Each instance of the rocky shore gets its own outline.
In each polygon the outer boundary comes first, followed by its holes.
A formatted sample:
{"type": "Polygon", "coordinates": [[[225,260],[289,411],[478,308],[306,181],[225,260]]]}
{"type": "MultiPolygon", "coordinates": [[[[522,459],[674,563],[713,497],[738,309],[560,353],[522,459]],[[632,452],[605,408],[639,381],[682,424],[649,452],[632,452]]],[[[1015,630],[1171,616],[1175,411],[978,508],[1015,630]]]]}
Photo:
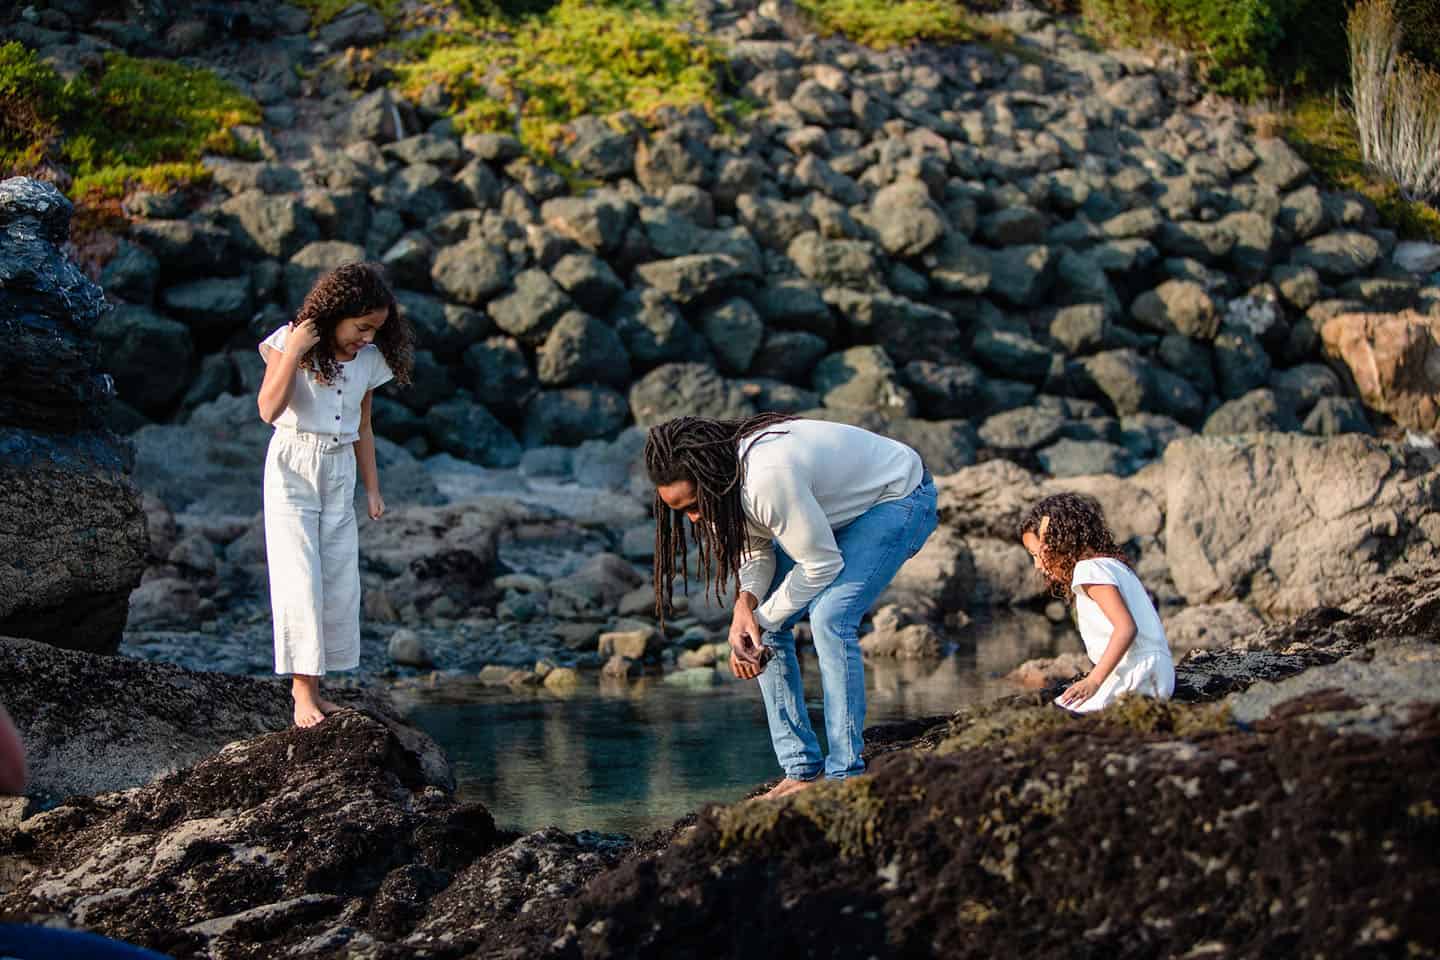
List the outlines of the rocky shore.
{"type": "Polygon", "coordinates": [[[813,33],[789,3],[695,0],[692,23],[724,52],[726,92],[750,107],[729,117],[693,110],[572,122],[558,156],[568,181],[507,134],[461,134],[439,95],[408,99],[384,82],[385,20],[361,3],[322,25],[289,4],[150,2],[128,23],[85,1],[0,12],[5,32],[74,75],[118,51],[206,63],[264,107],[264,124],[240,131],[259,159],[208,156],[205,186],[126,199],[127,224],[87,278],[67,245],[72,206],[53,186],[17,177],[0,184],[0,636],[0,682],[32,754],[31,795],[0,804],[0,915],[77,926],[189,957],[874,956],[1438,956],[1440,717],[1440,379],[1440,247],[1400,241],[1361,195],[1328,190],[1284,140],[1259,136],[1242,107],[1204,93],[1179,58],[1093,48],[1071,21],[1027,8],[986,17],[1003,41],[877,51],[813,33]],[[1048,704],[1084,664],[1066,657],[1021,666],[1014,697],[865,732],[871,775],[778,801],[706,808],[651,837],[499,829],[485,807],[456,797],[454,770],[434,742],[399,719],[380,685],[468,679],[562,696],[600,673],[611,685],[658,673],[699,687],[720,682],[728,611],[693,591],[662,630],[653,615],[651,494],[638,462],[645,426],[680,412],[733,417],[768,409],[857,423],[913,444],[936,474],[942,525],[869,617],[866,656],[934,660],[969,620],[1003,609],[1047,636],[1067,611],[1046,598],[1014,529],[1030,503],[1061,488],[1095,495],[1162,612],[1179,665],[1174,703],[1131,702],[1079,719],[1048,704]],[[360,528],[365,627],[359,685],[334,693],[346,709],[312,730],[288,729],[287,696],[272,667],[259,475],[269,430],[255,415],[259,338],[288,319],[318,272],[359,256],[384,261],[420,340],[415,388],[376,397],[377,452],[389,514],[360,528]]]}
{"type": "MultiPolygon", "coordinates": [[[[48,810],[0,825],[0,914],[53,918],[188,957],[698,956],[784,949],[811,955],[1051,956],[1074,949],[1129,955],[1340,951],[1349,956],[1426,956],[1440,949],[1440,932],[1428,904],[1440,889],[1440,818],[1435,808],[1440,711],[1440,578],[1392,578],[1357,600],[1261,629],[1225,651],[1196,651],[1181,662],[1175,702],[1128,701],[1103,714],[1076,718],[1047,705],[1056,689],[964,709],[953,716],[866,731],[871,775],[786,799],[710,808],[645,841],[545,829],[522,837],[499,833],[485,808],[453,800],[444,764],[425,740],[388,722],[379,704],[344,712],[312,730],[291,729],[239,741],[144,786],[148,771],[126,766],[111,783],[134,789],[68,798],[48,810]]],[[[196,685],[264,724],[283,726],[283,710],[265,708],[258,681],[120,661],[141,687],[128,711],[152,720],[135,735],[163,753],[170,747],[163,721],[175,690],[196,685]]],[[[117,661],[11,640],[0,645],[0,700],[34,698],[41,667],[55,678],[45,693],[64,702],[86,702],[117,661]]],[[[96,732],[99,716],[56,711],[26,731],[41,753],[96,732]]]]}

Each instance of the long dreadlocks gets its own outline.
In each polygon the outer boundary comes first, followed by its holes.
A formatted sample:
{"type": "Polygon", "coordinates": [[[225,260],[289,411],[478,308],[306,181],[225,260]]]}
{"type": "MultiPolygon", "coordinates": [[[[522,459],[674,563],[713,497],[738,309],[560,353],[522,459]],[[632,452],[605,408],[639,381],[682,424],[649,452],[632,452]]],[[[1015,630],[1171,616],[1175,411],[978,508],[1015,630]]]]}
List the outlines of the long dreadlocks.
{"type": "MultiPolygon", "coordinates": [[[[721,420],[697,417],[679,417],[649,429],[644,452],[649,480],[657,487],[681,481],[694,482],[700,519],[694,526],[694,537],[699,553],[701,575],[721,604],[732,577],[738,589],[740,564],[749,545],[741,497],[745,465],[738,452],[739,442],[758,433],[757,440],[787,431],[770,429],[795,417],[769,412],[747,418],[721,420]]],[[[654,558],[654,581],[657,616],[662,622],[673,601],[673,585],[677,564],[688,591],[688,547],[684,529],[684,518],[665,503],[656,492],[654,500],[656,531],[654,558]]]]}

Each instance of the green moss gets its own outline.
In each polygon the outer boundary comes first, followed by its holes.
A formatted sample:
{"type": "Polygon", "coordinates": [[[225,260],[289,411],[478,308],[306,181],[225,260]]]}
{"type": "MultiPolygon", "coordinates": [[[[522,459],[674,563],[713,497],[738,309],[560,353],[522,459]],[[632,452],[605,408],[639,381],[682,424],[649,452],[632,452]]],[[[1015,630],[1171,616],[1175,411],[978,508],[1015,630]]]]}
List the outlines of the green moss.
{"type": "Polygon", "coordinates": [[[1405,239],[1440,242],[1440,211],[1424,203],[1405,199],[1396,185],[1366,167],[1362,160],[1353,119],[1347,110],[1330,97],[1309,96],[1277,119],[1285,137],[1314,169],[1328,188],[1353,190],[1367,197],[1376,207],[1384,224],[1393,229],[1405,239]]]}
{"type": "Polygon", "coordinates": [[[852,858],[867,855],[876,843],[878,819],[887,807],[884,800],[874,792],[871,778],[854,778],[841,781],[824,781],[783,801],[752,800],[736,804],[717,812],[716,819],[720,832],[720,849],[727,849],[765,837],[779,825],[784,818],[798,816],[813,823],[842,857],[852,858]]]}
{"type": "Polygon", "coordinates": [[[797,0],[798,7],[804,11],[821,34],[840,34],[858,43],[879,48],[886,48],[920,41],[941,42],[964,42],[973,38],[973,32],[959,3],[949,0],[797,0]]]}
{"type": "Polygon", "coordinates": [[[457,128],[463,131],[517,132],[521,140],[535,153],[548,156],[560,145],[563,125],[583,114],[610,116],[625,110],[647,120],[663,107],[701,104],[713,110],[719,106],[718,78],[723,58],[711,42],[688,29],[679,7],[656,11],[651,3],[594,3],[583,0],[562,0],[546,13],[518,21],[487,19],[458,24],[429,40],[407,47],[412,59],[398,66],[401,91],[414,98],[432,84],[439,84],[449,94],[457,128]]]}
{"type": "MultiPolygon", "coordinates": [[[[292,0],[296,5],[310,12],[312,27],[318,27],[330,22],[355,3],[355,0],[292,0]]],[[[401,7],[401,0],[367,0],[366,5],[376,10],[389,22],[397,16],[401,7]]]]}
{"type": "Polygon", "coordinates": [[[229,130],[238,124],[259,122],[259,106],[208,70],[187,67],[171,61],[141,59],[109,53],[98,79],[63,80],[39,56],[16,42],[0,47],[0,144],[0,165],[16,172],[30,172],[47,163],[63,166],[74,176],[73,196],[117,196],[138,184],[154,189],[183,185],[206,176],[199,162],[204,153],[236,154],[244,151],[229,130]]]}

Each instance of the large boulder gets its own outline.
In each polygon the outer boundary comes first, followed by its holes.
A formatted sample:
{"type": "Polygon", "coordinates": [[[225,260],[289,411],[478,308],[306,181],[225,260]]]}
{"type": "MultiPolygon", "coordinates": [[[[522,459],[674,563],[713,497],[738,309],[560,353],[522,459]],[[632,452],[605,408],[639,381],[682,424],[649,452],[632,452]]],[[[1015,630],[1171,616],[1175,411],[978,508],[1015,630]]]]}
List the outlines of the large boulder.
{"type": "MultiPolygon", "coordinates": [[[[185,669],[174,665],[58,649],[32,641],[0,636],[0,701],[14,717],[25,745],[30,773],[27,795],[44,802],[141,786],[197,763],[232,742],[283,729],[293,723],[288,683],[185,669]]],[[[417,731],[403,731],[372,693],[337,690],[326,694],[345,705],[363,705],[387,719],[416,750],[428,777],[438,783],[453,782],[448,763],[433,742],[417,731]]]]}
{"type": "Polygon", "coordinates": [[[1327,320],[1320,331],[1326,354],[1345,364],[1362,400],[1372,409],[1390,416],[1403,426],[1420,430],[1433,430],[1440,426],[1440,317],[1422,315],[1412,311],[1396,314],[1344,314],[1327,320]]]}
{"type": "Polygon", "coordinates": [[[1322,604],[1335,605],[1383,577],[1387,571],[1433,564],[1440,555],[1440,488],[1433,473],[1407,462],[1403,449],[1355,433],[1325,439],[1288,434],[1258,434],[1241,437],[1191,437],[1171,443],[1165,452],[1166,490],[1166,551],[1172,580],[1189,604],[1243,599],[1264,613],[1298,612],[1322,604]]]}
{"type": "Polygon", "coordinates": [[[94,331],[108,309],[101,291],[59,249],[68,239],[72,206],[54,187],[21,177],[0,182],[0,324],[7,346],[0,354],[0,583],[0,632],[82,649],[114,651],[125,626],[129,593],[140,581],[148,549],[146,524],[138,493],[129,476],[131,462],[129,448],[103,425],[109,386],[98,365],[94,331]]]}

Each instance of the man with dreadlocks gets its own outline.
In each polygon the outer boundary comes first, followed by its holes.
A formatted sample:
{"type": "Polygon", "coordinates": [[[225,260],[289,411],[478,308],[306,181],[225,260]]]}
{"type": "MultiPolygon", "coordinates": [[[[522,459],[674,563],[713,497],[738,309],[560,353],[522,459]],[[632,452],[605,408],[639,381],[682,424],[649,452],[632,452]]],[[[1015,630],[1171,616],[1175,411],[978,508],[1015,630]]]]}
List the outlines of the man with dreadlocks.
{"type": "Polygon", "coordinates": [[[654,565],[657,614],[663,618],[671,604],[677,567],[688,584],[688,551],[682,515],[690,520],[705,584],[722,603],[735,598],[729,637],[731,670],[738,678],[759,678],[773,745],[786,777],[766,796],[782,796],[805,788],[822,775],[839,780],[860,773],[865,704],[863,660],[858,641],[858,624],[906,560],[918,551],[936,527],[936,489],[918,454],[906,445],[849,425],[766,414],[738,421],[680,417],[650,428],[644,452],[649,479],[655,486],[656,545],[654,565]],[[792,629],[808,611],[819,661],[829,753],[824,759],[808,718],[792,629]]]}

